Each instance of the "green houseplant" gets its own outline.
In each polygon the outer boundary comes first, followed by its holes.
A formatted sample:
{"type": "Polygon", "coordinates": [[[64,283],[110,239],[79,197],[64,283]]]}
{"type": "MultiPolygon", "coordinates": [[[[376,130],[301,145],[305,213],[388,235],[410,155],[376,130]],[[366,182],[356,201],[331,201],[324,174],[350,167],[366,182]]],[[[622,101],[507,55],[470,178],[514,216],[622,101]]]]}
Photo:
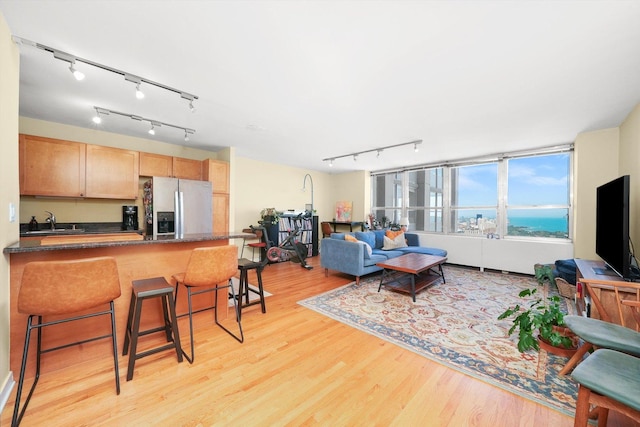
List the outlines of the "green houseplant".
{"type": "MultiPolygon", "coordinates": [[[[571,336],[567,336],[567,332],[564,326],[564,313],[561,309],[561,298],[557,296],[550,296],[545,299],[540,297],[536,298],[527,305],[518,304],[505,310],[497,319],[501,320],[511,318],[513,323],[508,332],[509,336],[518,330],[518,349],[521,353],[531,349],[540,350],[539,338],[552,346],[562,349],[571,349],[575,347],[575,343],[571,336]]],[[[553,275],[550,268],[539,268],[536,264],[536,278],[539,284],[544,284],[545,280],[553,281],[553,275]]],[[[538,292],[538,288],[524,289],[519,294],[520,298],[535,297],[538,292]]]]}

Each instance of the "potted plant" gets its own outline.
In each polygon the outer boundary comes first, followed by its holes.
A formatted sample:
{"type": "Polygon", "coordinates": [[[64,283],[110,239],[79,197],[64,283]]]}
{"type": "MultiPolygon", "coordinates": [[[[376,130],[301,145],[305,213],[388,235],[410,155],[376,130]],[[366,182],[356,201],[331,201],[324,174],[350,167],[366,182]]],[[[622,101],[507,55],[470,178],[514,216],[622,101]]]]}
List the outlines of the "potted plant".
{"type": "MultiPolygon", "coordinates": [[[[504,311],[497,319],[501,320],[512,317],[513,326],[507,331],[510,335],[518,330],[518,351],[523,352],[532,349],[539,350],[541,344],[548,350],[560,355],[568,356],[575,351],[576,345],[575,338],[571,336],[571,332],[564,326],[564,313],[561,309],[561,299],[558,295],[545,298],[536,298],[526,306],[517,305],[504,311]]],[[[518,295],[523,298],[536,296],[538,288],[522,290],[518,295]]]]}
{"type": "Polygon", "coordinates": [[[261,219],[261,223],[264,224],[270,224],[277,223],[279,219],[279,217],[278,213],[275,208],[264,208],[260,213],[261,219]]]}

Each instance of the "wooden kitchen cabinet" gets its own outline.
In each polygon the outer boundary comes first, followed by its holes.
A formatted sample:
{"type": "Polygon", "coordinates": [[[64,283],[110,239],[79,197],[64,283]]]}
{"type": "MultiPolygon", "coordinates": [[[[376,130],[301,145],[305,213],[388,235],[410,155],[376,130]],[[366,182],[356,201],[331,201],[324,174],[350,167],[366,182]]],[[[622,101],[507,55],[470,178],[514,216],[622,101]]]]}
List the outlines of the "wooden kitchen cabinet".
{"type": "Polygon", "coordinates": [[[138,195],[139,167],[139,152],[95,145],[87,145],[86,152],[86,197],[120,199],[136,199],[138,195]]]}
{"type": "Polygon", "coordinates": [[[203,179],[212,182],[214,193],[229,193],[229,163],[222,161],[208,159],[203,162],[203,166],[204,174],[203,179]]]}
{"type": "Polygon", "coordinates": [[[186,179],[198,180],[202,180],[202,161],[200,160],[187,159],[185,158],[173,157],[173,176],[177,178],[186,179]]]}
{"type": "Polygon", "coordinates": [[[139,167],[139,175],[147,177],[159,176],[160,177],[173,177],[173,157],[164,155],[150,153],[140,152],[139,167]]]}
{"type": "Polygon", "coordinates": [[[213,193],[212,205],[213,221],[213,235],[221,235],[229,232],[229,194],[213,193]]]}
{"type": "Polygon", "coordinates": [[[20,195],[52,196],[67,197],[85,197],[86,144],[75,142],[21,134],[19,138],[19,167],[20,195]]]}

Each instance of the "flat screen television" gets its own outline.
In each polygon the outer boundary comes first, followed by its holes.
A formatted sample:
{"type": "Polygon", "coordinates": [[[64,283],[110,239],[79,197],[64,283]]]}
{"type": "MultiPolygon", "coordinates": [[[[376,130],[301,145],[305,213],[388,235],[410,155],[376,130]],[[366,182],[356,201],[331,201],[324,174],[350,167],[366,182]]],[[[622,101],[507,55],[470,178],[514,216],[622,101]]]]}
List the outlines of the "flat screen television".
{"type": "MultiPolygon", "coordinates": [[[[629,238],[629,214],[630,180],[629,174],[597,187],[596,214],[596,253],[606,264],[612,270],[621,277],[628,280],[632,280],[630,243],[629,238]]],[[[611,274],[610,269],[608,273],[604,271],[595,271],[600,274],[611,274]]]]}

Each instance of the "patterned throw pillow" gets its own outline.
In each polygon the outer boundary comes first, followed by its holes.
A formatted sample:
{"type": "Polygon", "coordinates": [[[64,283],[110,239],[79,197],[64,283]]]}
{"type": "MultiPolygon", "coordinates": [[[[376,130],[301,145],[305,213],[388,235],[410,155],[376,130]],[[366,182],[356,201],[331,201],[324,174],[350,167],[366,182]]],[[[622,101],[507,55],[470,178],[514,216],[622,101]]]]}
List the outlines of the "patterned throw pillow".
{"type": "Polygon", "coordinates": [[[399,233],[396,237],[392,239],[386,236],[384,236],[384,245],[382,249],[385,250],[390,250],[404,247],[408,247],[405,238],[404,233],[399,233]]]}
{"type": "Polygon", "coordinates": [[[349,234],[345,234],[344,239],[344,240],[352,242],[356,242],[358,241],[354,236],[349,234]]]}

